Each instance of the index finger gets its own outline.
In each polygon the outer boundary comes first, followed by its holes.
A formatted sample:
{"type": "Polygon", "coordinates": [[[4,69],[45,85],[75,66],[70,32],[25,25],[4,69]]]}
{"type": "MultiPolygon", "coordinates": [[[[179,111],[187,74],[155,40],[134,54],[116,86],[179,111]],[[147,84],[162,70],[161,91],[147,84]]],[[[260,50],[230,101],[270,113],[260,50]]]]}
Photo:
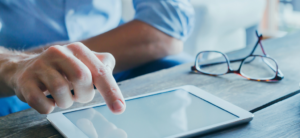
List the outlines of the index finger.
{"type": "MultiPolygon", "coordinates": [[[[74,43],[67,46],[79,60],[80,60],[90,69],[92,76],[93,83],[99,91],[104,98],[105,101],[112,112],[118,114],[124,112],[124,111],[126,107],[124,99],[120,89],[119,88],[112,74],[112,69],[101,62],[94,53],[81,43],[74,43]]],[[[114,62],[113,59],[111,59],[111,62],[114,62]]],[[[108,62],[108,59],[106,59],[106,62],[108,62]]]]}

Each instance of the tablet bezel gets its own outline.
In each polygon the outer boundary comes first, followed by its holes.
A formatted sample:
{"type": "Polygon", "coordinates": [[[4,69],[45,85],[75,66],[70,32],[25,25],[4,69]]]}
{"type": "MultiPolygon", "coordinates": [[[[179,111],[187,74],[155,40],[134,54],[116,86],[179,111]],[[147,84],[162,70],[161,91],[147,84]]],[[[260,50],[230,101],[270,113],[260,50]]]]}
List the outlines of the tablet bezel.
{"type": "MultiPolygon", "coordinates": [[[[200,98],[218,107],[239,117],[239,118],[209,126],[203,128],[196,129],[186,132],[174,135],[167,137],[177,137],[190,136],[204,134],[213,131],[221,129],[227,127],[239,124],[248,122],[252,120],[254,116],[253,114],[224,100],[213,95],[197,87],[190,85],[186,85],[184,86],[178,87],[161,91],[154,92],[147,94],[140,95],[124,99],[126,100],[130,100],[134,99],[148,96],[173,90],[179,89],[183,89],[200,98]]],[[[75,137],[88,138],[83,132],[70,121],[67,117],[63,115],[65,113],[88,108],[105,105],[105,103],[101,103],[103,104],[98,104],[79,108],[68,110],[47,115],[47,118],[52,125],[65,137],[75,137]]]]}

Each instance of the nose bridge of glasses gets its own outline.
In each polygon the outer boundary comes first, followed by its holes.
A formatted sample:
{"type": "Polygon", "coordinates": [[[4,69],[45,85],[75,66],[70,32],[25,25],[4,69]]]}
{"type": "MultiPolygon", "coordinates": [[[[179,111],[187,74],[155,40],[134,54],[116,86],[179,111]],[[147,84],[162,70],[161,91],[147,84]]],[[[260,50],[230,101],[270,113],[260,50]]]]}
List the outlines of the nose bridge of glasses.
{"type": "Polygon", "coordinates": [[[231,73],[240,74],[239,69],[238,70],[234,70],[230,69],[229,68],[228,73],[231,73]]]}

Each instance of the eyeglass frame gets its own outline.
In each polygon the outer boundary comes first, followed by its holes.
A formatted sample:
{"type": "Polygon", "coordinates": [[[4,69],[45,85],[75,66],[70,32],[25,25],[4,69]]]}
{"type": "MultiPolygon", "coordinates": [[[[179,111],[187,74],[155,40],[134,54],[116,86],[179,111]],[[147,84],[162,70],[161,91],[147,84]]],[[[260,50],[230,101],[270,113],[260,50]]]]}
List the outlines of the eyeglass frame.
{"type": "MultiPolygon", "coordinates": [[[[255,45],[250,54],[244,58],[237,59],[233,60],[229,60],[229,59],[226,54],[223,53],[218,51],[202,51],[198,53],[196,57],[194,66],[190,67],[192,68],[190,69],[196,73],[199,73],[207,75],[214,76],[224,75],[229,73],[233,73],[245,78],[249,80],[267,82],[277,82],[283,79],[284,77],[283,73],[281,72],[275,59],[272,58],[268,55],[266,53],[261,42],[262,38],[262,33],[260,36],[256,30],[256,35],[258,38],[258,40],[255,45]],[[256,57],[267,58],[273,60],[276,65],[276,70],[267,63],[264,61],[276,74],[273,78],[269,79],[260,78],[262,79],[260,79],[250,78],[242,74],[241,69],[242,66],[247,58],[249,58],[250,57],[256,57]],[[222,54],[225,57],[228,69],[227,72],[220,74],[207,73],[202,71],[201,70],[198,65],[198,57],[201,53],[205,53],[206,52],[214,52],[222,54]],[[230,63],[233,62],[239,62],[237,61],[241,61],[241,63],[238,69],[236,70],[231,69],[230,63]],[[254,53],[258,45],[260,45],[263,55],[255,55],[254,53]]],[[[204,66],[209,66],[223,63],[225,62],[218,62],[216,63],[207,64],[204,66]]],[[[256,58],[252,58],[254,59],[249,62],[251,62],[256,58]]]]}

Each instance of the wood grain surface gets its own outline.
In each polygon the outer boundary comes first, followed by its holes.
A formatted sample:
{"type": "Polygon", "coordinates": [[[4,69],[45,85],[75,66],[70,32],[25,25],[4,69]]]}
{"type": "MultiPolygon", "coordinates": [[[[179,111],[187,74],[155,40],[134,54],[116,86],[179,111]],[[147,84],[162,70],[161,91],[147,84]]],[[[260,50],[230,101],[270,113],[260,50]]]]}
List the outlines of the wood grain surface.
{"type": "MultiPolygon", "coordinates": [[[[270,39],[263,42],[267,53],[272,57],[277,60],[279,67],[285,76],[285,77],[280,83],[270,83],[251,81],[245,79],[235,74],[230,74],[218,77],[204,75],[191,73],[191,67],[193,63],[186,64],[145,75],[132,79],[121,82],[119,84],[124,96],[129,97],[183,85],[194,85],[247,110],[251,110],[291,92],[295,91],[299,88],[300,76],[300,32],[297,32],[278,39],[270,39]]],[[[46,119],[46,115],[41,115],[32,109],[24,111],[12,114],[4,117],[0,117],[0,137],[16,137],[20,138],[45,137],[62,137],[51,125],[46,119]]],[[[230,59],[240,58],[249,54],[253,46],[229,53],[228,55],[230,59]]],[[[105,102],[98,92],[93,101],[87,104],[75,104],[70,108],[75,108],[105,102]]],[[[62,111],[59,109],[55,109],[55,111],[62,111]]]]}
{"type": "Polygon", "coordinates": [[[300,93],[290,98],[275,104],[266,108],[255,113],[255,119],[248,124],[242,125],[235,127],[222,131],[210,134],[211,135],[202,136],[200,137],[205,137],[209,138],[214,137],[240,138],[269,138],[267,137],[276,138],[300,138],[300,93]]]}

